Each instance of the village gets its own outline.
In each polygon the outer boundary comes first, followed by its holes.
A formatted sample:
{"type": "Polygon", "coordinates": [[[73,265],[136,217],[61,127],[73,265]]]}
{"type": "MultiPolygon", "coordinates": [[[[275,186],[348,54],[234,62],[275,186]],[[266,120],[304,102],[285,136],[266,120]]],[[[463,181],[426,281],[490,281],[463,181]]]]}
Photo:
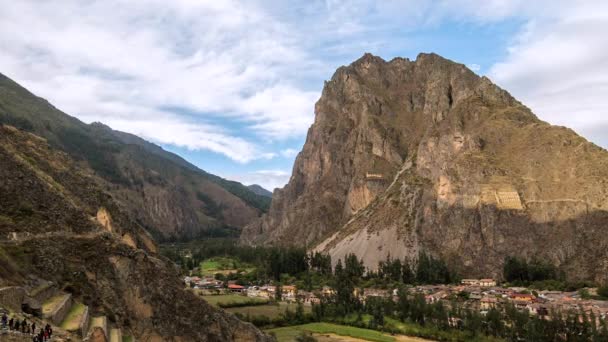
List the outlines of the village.
{"type": "MultiPolygon", "coordinates": [[[[447,304],[455,300],[463,302],[465,307],[479,311],[482,315],[493,309],[500,309],[511,303],[518,310],[527,312],[532,315],[546,317],[552,312],[584,312],[589,316],[604,319],[608,318],[608,301],[588,298],[581,295],[580,291],[567,292],[557,291],[537,291],[522,287],[500,287],[494,279],[463,279],[459,285],[421,285],[409,287],[410,294],[418,293],[424,295],[425,301],[429,304],[441,301],[447,304]]],[[[297,302],[307,305],[319,304],[324,296],[331,296],[336,292],[327,285],[316,291],[308,291],[300,290],[294,285],[277,286],[273,285],[255,286],[241,286],[232,281],[225,282],[209,277],[187,277],[183,280],[188,287],[199,290],[201,295],[215,295],[236,294],[252,298],[271,300],[278,300],[277,289],[281,291],[281,302],[293,303],[297,302]]],[[[355,290],[355,296],[364,302],[368,297],[392,297],[396,300],[398,289],[386,289],[366,288],[355,290]]],[[[590,297],[596,296],[595,289],[585,289],[590,297]]]]}

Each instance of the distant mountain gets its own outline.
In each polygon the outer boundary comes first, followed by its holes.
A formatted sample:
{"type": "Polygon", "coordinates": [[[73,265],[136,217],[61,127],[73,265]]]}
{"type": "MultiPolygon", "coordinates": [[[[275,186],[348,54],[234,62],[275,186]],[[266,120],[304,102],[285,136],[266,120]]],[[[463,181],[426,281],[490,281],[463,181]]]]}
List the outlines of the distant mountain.
{"type": "Polygon", "coordinates": [[[271,198],[272,196],[272,192],[268,190],[257,184],[253,184],[248,186],[248,188],[253,192],[258,195],[267,197],[271,198]]]}
{"type": "Polygon", "coordinates": [[[584,139],[568,128],[553,126],[538,119],[530,110],[485,77],[480,77],[462,65],[433,54],[420,54],[414,62],[400,57],[389,61],[367,54],[350,65],[339,68],[325,86],[316,107],[316,116],[302,151],[295,161],[290,182],[283,189],[275,190],[270,212],[245,228],[241,236],[242,243],[311,246],[331,255],[333,262],[352,252],[372,269],[388,257],[416,260],[420,250],[443,259],[463,276],[501,278],[504,259],[511,256],[552,262],[570,280],[608,282],[608,152],[584,139]]]}
{"type": "Polygon", "coordinates": [[[201,170],[180,157],[134,135],[114,130],[100,123],[88,125],[58,110],[45,100],[35,95],[0,73],[0,124],[7,124],[43,137],[56,149],[63,151],[76,160],[87,164],[105,182],[104,186],[115,197],[137,222],[143,226],[158,240],[185,240],[203,236],[213,236],[238,235],[241,228],[267,210],[271,201],[268,197],[258,195],[240,183],[224,179],[201,170]]]}

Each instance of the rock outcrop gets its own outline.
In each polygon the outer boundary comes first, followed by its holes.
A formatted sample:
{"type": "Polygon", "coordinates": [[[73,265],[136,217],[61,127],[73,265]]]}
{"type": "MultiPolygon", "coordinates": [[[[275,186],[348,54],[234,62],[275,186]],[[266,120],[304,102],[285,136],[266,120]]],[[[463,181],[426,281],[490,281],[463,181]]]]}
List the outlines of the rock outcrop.
{"type": "Polygon", "coordinates": [[[275,191],[269,213],[245,228],[240,241],[250,244],[294,244],[311,247],[331,254],[334,260],[354,252],[372,269],[386,256],[415,258],[420,250],[442,258],[468,276],[500,276],[505,256],[537,257],[548,260],[561,268],[569,278],[603,281],[608,273],[608,152],[594,145],[567,128],[552,126],[540,120],[526,107],[486,78],[478,76],[464,66],[432,54],[420,54],[415,61],[399,58],[387,62],[378,57],[367,54],[349,66],[340,68],[326,85],[315,109],[316,119],[309,131],[304,147],[296,159],[291,179],[286,187],[275,191]]]}
{"type": "MultiPolygon", "coordinates": [[[[253,326],[215,308],[184,288],[174,264],[159,255],[155,244],[147,232],[128,215],[114,198],[104,190],[104,182],[85,164],[74,161],[65,153],[53,149],[45,139],[9,126],[0,125],[0,300],[5,305],[19,310],[19,301],[14,298],[23,292],[18,288],[31,288],[30,296],[43,300],[53,295],[43,316],[56,325],[64,319],[74,300],[87,306],[85,314],[104,315],[118,328],[128,328],[137,340],[150,341],[267,341],[272,340],[253,326]],[[6,300],[5,295],[11,296],[12,300],[6,300]],[[62,291],[55,295],[55,289],[62,291]]],[[[75,330],[82,334],[86,327],[77,326],[75,330]]]]}

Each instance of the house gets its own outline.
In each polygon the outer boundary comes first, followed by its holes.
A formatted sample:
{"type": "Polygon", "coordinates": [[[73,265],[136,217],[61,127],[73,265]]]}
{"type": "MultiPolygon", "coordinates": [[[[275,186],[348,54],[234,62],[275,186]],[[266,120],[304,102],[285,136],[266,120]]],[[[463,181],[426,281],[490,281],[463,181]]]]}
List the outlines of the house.
{"type": "Polygon", "coordinates": [[[492,279],[483,279],[479,280],[479,286],[484,287],[492,287],[496,286],[496,281],[492,279]]]}
{"type": "Polygon", "coordinates": [[[282,287],[281,299],[284,301],[292,302],[296,301],[297,295],[297,290],[296,286],[288,285],[282,287]]]}
{"type": "Polygon", "coordinates": [[[330,296],[335,294],[335,290],[328,286],[323,286],[321,294],[325,296],[330,296]]]}
{"type": "Polygon", "coordinates": [[[320,304],[320,298],[313,293],[313,292],[304,291],[300,291],[297,293],[297,297],[304,305],[320,304]]]}
{"type": "Polygon", "coordinates": [[[240,285],[234,284],[229,284],[228,286],[228,290],[233,293],[242,293],[245,291],[245,287],[240,285]]]}
{"type": "Polygon", "coordinates": [[[536,297],[534,295],[530,294],[515,293],[510,296],[510,297],[511,300],[516,301],[533,302],[534,301],[536,297]]]}
{"type": "Polygon", "coordinates": [[[478,286],[479,284],[479,280],[477,279],[462,279],[461,282],[461,284],[469,286],[478,286]]]}
{"type": "Polygon", "coordinates": [[[386,297],[389,295],[389,291],[385,290],[368,288],[365,288],[362,295],[363,295],[364,298],[371,297],[386,297]]]}
{"type": "Polygon", "coordinates": [[[549,311],[548,307],[544,304],[538,303],[533,303],[528,306],[528,309],[532,315],[537,315],[541,317],[544,317],[549,315],[549,311]]]}
{"type": "Polygon", "coordinates": [[[514,292],[512,289],[496,287],[491,288],[491,292],[495,293],[504,297],[507,297],[511,296],[514,292]]]}
{"type": "Polygon", "coordinates": [[[425,301],[428,303],[435,303],[440,301],[448,296],[448,293],[445,291],[440,291],[433,294],[427,295],[425,297],[425,301]]]}
{"type": "Polygon", "coordinates": [[[497,307],[498,302],[497,298],[491,297],[482,297],[480,301],[480,310],[486,311],[497,307]]]}
{"type": "Polygon", "coordinates": [[[512,302],[514,305],[516,309],[523,310],[531,311],[530,308],[530,307],[532,304],[532,302],[523,300],[513,300],[512,302]]]}

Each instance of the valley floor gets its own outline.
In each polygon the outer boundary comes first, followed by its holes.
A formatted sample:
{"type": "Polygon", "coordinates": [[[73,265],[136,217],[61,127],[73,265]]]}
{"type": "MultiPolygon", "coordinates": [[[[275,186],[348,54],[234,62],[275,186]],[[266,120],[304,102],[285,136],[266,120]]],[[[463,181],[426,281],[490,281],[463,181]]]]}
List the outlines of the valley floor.
{"type": "Polygon", "coordinates": [[[382,342],[427,342],[432,341],[423,339],[399,335],[391,335],[372,330],[340,325],[329,323],[311,323],[309,324],[271,329],[266,331],[276,336],[278,342],[289,342],[293,341],[303,333],[310,333],[320,342],[361,342],[365,341],[382,342]]]}

